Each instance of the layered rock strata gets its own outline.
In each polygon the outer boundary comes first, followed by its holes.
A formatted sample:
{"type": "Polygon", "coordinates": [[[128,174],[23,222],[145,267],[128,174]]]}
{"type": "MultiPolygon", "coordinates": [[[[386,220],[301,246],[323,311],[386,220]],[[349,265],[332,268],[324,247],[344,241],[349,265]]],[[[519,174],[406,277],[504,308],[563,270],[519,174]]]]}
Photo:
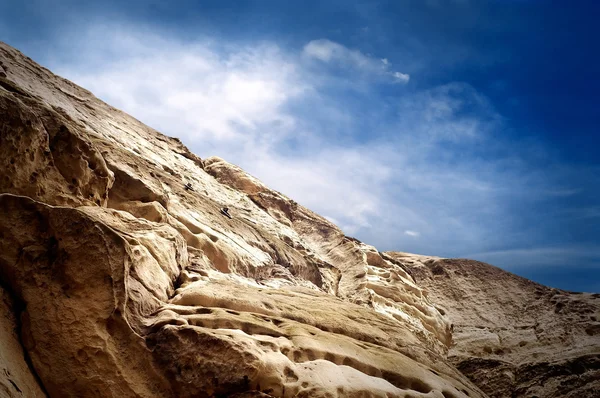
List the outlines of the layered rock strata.
{"type": "MultiPolygon", "coordinates": [[[[55,75],[7,45],[0,43],[0,277],[2,321],[0,325],[0,395],[10,397],[221,397],[483,397],[504,391],[503,373],[485,361],[496,360],[500,348],[528,347],[503,336],[501,344],[489,345],[487,337],[470,331],[480,327],[498,335],[501,322],[517,331],[516,320],[507,316],[489,325],[477,319],[475,292],[469,306],[446,294],[450,288],[436,282],[438,274],[429,275],[428,261],[451,261],[419,257],[412,265],[399,253],[380,253],[373,247],[346,236],[335,225],[265,185],[236,166],[216,157],[201,160],[178,140],[163,135],[94,97],[91,93],[55,75]]],[[[595,320],[561,333],[562,338],[533,342],[530,349],[579,350],[568,358],[583,358],[583,351],[594,349],[595,320]],[[585,331],[588,343],[568,345],[582,336],[585,331]]],[[[511,371],[513,379],[528,380],[533,388],[513,380],[509,391],[545,394],[563,390],[534,387],[553,378],[551,368],[511,371]]],[[[565,314],[587,314],[590,297],[580,302],[559,294],[565,314]]],[[[512,306],[493,295],[489,310],[504,314],[512,306]]],[[[548,313],[548,329],[568,320],[548,313]]],[[[519,356],[503,358],[512,366],[531,353],[522,349],[519,356]]],[[[574,387],[571,391],[588,394],[594,387],[574,387]]],[[[594,377],[587,369],[596,363],[593,356],[582,375],[594,377]]],[[[476,278],[463,281],[483,290],[476,278]]]]}
{"type": "Polygon", "coordinates": [[[408,396],[482,397],[480,390],[445,360],[451,337],[449,323],[402,268],[384,259],[376,249],[344,235],[336,226],[219,158],[199,159],[176,139],[165,137],[126,114],[96,99],[91,93],[55,75],[3,43],[0,53],[4,75],[0,77],[0,271],[2,287],[19,308],[7,304],[4,309],[11,316],[9,344],[16,349],[5,362],[20,362],[5,384],[8,396],[16,396],[26,390],[55,397],[192,397],[248,394],[284,397],[408,396]],[[221,208],[228,207],[231,218],[222,215],[221,208]]]}
{"type": "Polygon", "coordinates": [[[430,299],[452,324],[453,343],[449,352],[449,360],[491,397],[597,397],[600,391],[600,294],[576,293],[546,287],[484,263],[462,259],[444,259],[391,252],[382,255],[404,268],[411,274],[418,285],[428,291],[430,299]]]}

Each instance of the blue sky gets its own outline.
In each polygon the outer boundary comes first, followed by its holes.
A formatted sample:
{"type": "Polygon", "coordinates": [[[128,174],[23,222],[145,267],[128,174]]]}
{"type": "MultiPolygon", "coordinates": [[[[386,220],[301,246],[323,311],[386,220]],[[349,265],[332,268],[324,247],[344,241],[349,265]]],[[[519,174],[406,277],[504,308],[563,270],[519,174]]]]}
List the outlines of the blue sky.
{"type": "Polygon", "coordinates": [[[451,257],[467,257],[482,260],[548,285],[571,290],[600,292],[600,108],[599,6],[594,1],[558,2],[527,0],[482,1],[464,0],[367,1],[116,1],[94,2],[33,0],[28,2],[0,1],[0,39],[16,47],[41,64],[87,88],[106,101],[171,136],[177,136],[202,157],[217,155],[237,164],[290,197],[336,222],[346,233],[384,250],[395,250],[451,257]]]}

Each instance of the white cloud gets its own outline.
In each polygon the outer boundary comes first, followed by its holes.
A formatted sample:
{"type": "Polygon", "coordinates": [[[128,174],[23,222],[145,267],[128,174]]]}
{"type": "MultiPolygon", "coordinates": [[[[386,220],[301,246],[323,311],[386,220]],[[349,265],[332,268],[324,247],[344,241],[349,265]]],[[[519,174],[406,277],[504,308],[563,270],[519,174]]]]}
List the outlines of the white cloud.
{"type": "MultiPolygon", "coordinates": [[[[107,41],[115,44],[114,53],[120,45],[123,51],[114,58],[106,57],[100,71],[92,66],[89,71],[80,67],[58,70],[107,101],[143,118],[145,122],[161,130],[170,132],[183,138],[188,142],[215,141],[235,142],[239,144],[255,142],[258,136],[276,141],[279,137],[268,137],[257,130],[264,125],[276,126],[279,134],[289,132],[294,123],[293,118],[279,109],[284,105],[310,87],[297,77],[294,64],[288,63],[276,46],[262,45],[251,48],[241,48],[223,53],[216,50],[210,42],[187,46],[176,41],[169,41],[147,34],[142,37],[128,33],[92,32],[107,36],[107,41]],[[147,46],[153,51],[144,51],[147,46]]],[[[91,48],[87,51],[103,51],[102,48],[91,48]]],[[[101,58],[95,54],[91,58],[101,58]]]]}
{"type": "Polygon", "coordinates": [[[351,52],[343,46],[337,43],[327,40],[313,40],[304,46],[304,54],[324,62],[328,62],[335,58],[342,58],[347,57],[349,58],[358,57],[357,59],[363,58],[362,54],[358,52],[351,52]]]}
{"type": "Polygon", "coordinates": [[[403,83],[407,83],[409,81],[410,77],[408,74],[406,74],[399,72],[394,72],[393,71],[392,76],[396,81],[397,82],[403,83]]]}
{"type": "MultiPolygon", "coordinates": [[[[105,41],[98,45],[79,50],[80,59],[94,59],[94,65],[63,64],[53,68],[60,74],[74,81],[109,103],[122,109],[162,132],[180,138],[201,156],[218,155],[241,166],[275,188],[294,198],[308,207],[329,215],[350,234],[369,226],[369,219],[380,212],[382,197],[381,185],[390,175],[389,168],[374,156],[371,160],[368,148],[341,146],[331,142],[323,143],[322,131],[309,131],[301,115],[289,111],[285,108],[300,100],[312,103],[322,101],[311,84],[312,77],[302,70],[299,58],[285,53],[276,45],[267,43],[246,47],[216,47],[211,40],[202,40],[191,45],[144,32],[132,31],[126,32],[98,27],[88,32],[88,37],[103,37],[105,41]],[[297,140],[291,152],[283,152],[289,140],[297,140]]],[[[335,116],[341,123],[345,117],[341,109],[330,103],[322,106],[330,122],[335,116]]]]}
{"type": "Polygon", "coordinates": [[[202,37],[191,43],[166,35],[159,35],[136,29],[121,31],[110,26],[91,28],[78,42],[72,35],[65,37],[64,53],[70,50],[78,54],[48,65],[55,71],[89,89],[101,98],[166,134],[179,137],[194,151],[203,157],[217,155],[240,166],[269,185],[339,224],[344,231],[384,250],[399,250],[446,256],[482,251],[482,241],[492,241],[499,235],[510,237],[509,226],[501,224],[511,219],[501,195],[518,191],[532,196],[532,190],[545,188],[542,183],[532,183],[532,178],[514,158],[482,159],[478,151],[500,145],[493,133],[501,120],[491,105],[471,87],[462,83],[452,83],[417,92],[408,92],[390,104],[369,91],[370,79],[363,79],[365,72],[402,80],[402,73],[389,71],[389,61],[371,57],[328,40],[311,41],[303,49],[283,49],[274,43],[236,44],[202,37]],[[365,81],[364,97],[356,107],[335,90],[329,90],[333,82],[340,85],[335,73],[313,70],[314,60],[328,63],[339,62],[357,69],[350,72],[353,79],[365,81]],[[422,235],[428,239],[414,239],[422,235]]]}
{"type": "Polygon", "coordinates": [[[411,77],[407,74],[389,70],[392,64],[387,58],[379,59],[366,55],[358,50],[350,49],[341,44],[326,39],[312,40],[304,46],[303,53],[306,57],[312,58],[327,63],[337,62],[345,66],[352,67],[365,72],[378,76],[386,76],[392,81],[398,83],[407,83],[411,77]]]}

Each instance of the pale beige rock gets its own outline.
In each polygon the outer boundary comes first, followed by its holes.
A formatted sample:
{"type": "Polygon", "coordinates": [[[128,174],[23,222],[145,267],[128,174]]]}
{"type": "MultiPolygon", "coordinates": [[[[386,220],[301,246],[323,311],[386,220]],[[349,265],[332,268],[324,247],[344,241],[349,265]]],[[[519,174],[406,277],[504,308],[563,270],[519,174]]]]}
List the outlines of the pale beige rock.
{"type": "Polygon", "coordinates": [[[429,297],[453,323],[453,345],[449,352],[451,361],[489,395],[495,397],[531,396],[544,397],[596,397],[600,388],[600,294],[574,293],[548,288],[484,263],[460,259],[442,259],[391,252],[386,254],[410,271],[418,284],[429,291],[429,297]]]}
{"type": "Polygon", "coordinates": [[[267,187],[237,167],[215,157],[204,161],[192,154],[177,140],[168,138],[93,97],[90,93],[50,73],[6,45],[1,45],[0,56],[8,70],[0,94],[4,122],[1,141],[3,192],[0,205],[6,217],[0,221],[2,274],[17,298],[25,303],[21,336],[36,373],[50,396],[206,396],[250,392],[281,396],[482,396],[478,389],[444,360],[450,337],[448,323],[401,268],[383,259],[375,248],[345,236],[335,225],[267,187]],[[220,213],[221,207],[229,207],[231,219],[220,213]]]}
{"type": "MultiPolygon", "coordinates": [[[[0,229],[4,238],[0,241],[0,260],[3,280],[9,283],[16,297],[25,304],[21,317],[21,337],[36,372],[49,396],[77,397],[82,396],[113,397],[142,396],[168,396],[169,389],[166,382],[152,366],[151,353],[147,350],[143,337],[136,333],[137,320],[159,307],[157,296],[166,298],[172,283],[168,272],[162,272],[155,258],[142,243],[143,232],[154,234],[154,247],[161,244],[157,257],[186,259],[184,254],[177,255],[177,245],[154,228],[141,232],[136,231],[135,220],[129,220],[134,226],[121,236],[88,208],[51,207],[28,198],[4,194],[0,196],[0,210],[4,216],[0,220],[0,229]]],[[[163,268],[171,265],[165,262],[163,268]]]]}
{"type": "MultiPolygon", "coordinates": [[[[447,312],[410,273],[404,262],[344,234],[335,225],[268,187],[236,166],[216,157],[202,160],[187,150],[178,139],[168,138],[95,98],[91,93],[47,71],[7,45],[0,43],[0,58],[6,76],[0,76],[0,278],[14,302],[23,303],[19,313],[7,305],[6,311],[21,336],[0,336],[0,348],[22,341],[23,358],[29,358],[31,366],[15,361],[14,370],[23,391],[44,392],[53,397],[207,397],[211,396],[270,397],[481,397],[485,394],[454,367],[447,357],[453,337],[447,312]],[[222,215],[221,208],[228,207],[231,218],[222,215]]],[[[473,348],[488,337],[475,336],[473,348]]],[[[0,374],[0,386],[11,384],[0,374]]]]}
{"type": "Polygon", "coordinates": [[[0,287],[0,397],[4,398],[21,397],[45,397],[46,395],[41,389],[32,371],[29,367],[20,339],[19,321],[17,320],[18,312],[10,294],[0,287]]]}

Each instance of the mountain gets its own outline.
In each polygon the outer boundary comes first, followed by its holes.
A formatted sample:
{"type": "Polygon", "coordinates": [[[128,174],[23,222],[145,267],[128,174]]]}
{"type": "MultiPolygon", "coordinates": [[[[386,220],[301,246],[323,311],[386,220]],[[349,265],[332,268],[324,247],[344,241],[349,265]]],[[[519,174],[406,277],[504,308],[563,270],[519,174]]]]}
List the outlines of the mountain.
{"type": "Polygon", "coordinates": [[[557,396],[592,397],[599,388],[599,295],[578,295],[539,286],[484,264],[395,253],[385,253],[346,235],[329,221],[270,188],[236,166],[216,157],[202,159],[189,151],[178,139],[167,137],[94,97],[90,92],[48,71],[6,44],[0,42],[0,286],[2,298],[0,328],[0,397],[414,397],[557,396]]]}
{"type": "Polygon", "coordinates": [[[440,259],[395,252],[383,254],[407,270],[417,285],[426,290],[429,298],[451,323],[453,340],[447,359],[491,397],[600,397],[600,294],[575,293],[547,287],[481,262],[463,259],[440,259]]]}

